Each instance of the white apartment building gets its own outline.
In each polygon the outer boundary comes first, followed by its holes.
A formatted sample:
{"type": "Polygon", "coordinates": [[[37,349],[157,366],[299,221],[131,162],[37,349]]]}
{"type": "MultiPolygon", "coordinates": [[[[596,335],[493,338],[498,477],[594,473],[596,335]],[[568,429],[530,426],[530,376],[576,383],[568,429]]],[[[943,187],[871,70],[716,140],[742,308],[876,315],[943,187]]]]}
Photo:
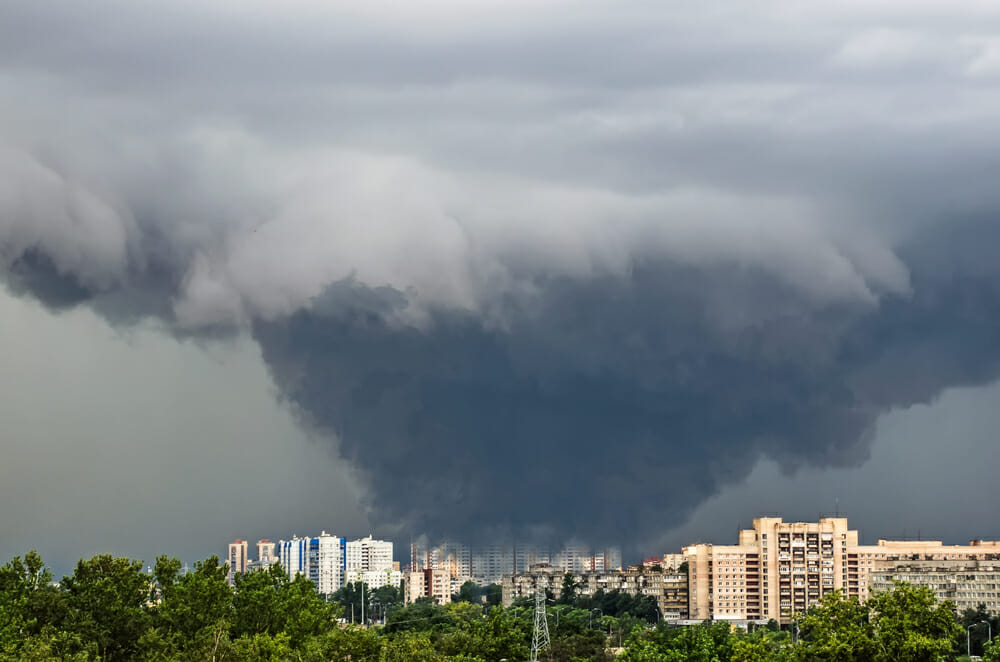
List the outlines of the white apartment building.
{"type": "Polygon", "coordinates": [[[323,595],[329,595],[334,593],[343,586],[345,569],[345,538],[328,534],[324,530],[318,538],[314,539],[316,546],[315,562],[316,564],[315,571],[309,574],[316,584],[318,592],[323,595]]]}
{"type": "Polygon", "coordinates": [[[297,575],[301,574],[307,577],[309,576],[309,555],[310,539],[293,536],[292,540],[278,540],[278,560],[288,576],[290,581],[294,580],[297,575]]]}
{"type": "Polygon", "coordinates": [[[308,538],[294,537],[289,541],[281,540],[278,544],[278,560],[292,582],[299,573],[311,580],[315,585],[319,593],[326,595],[336,592],[344,583],[345,538],[332,535],[324,531],[318,537],[308,538]]]}
{"type": "Polygon", "coordinates": [[[345,576],[345,583],[362,582],[371,590],[375,590],[384,586],[391,586],[399,588],[402,581],[403,574],[398,570],[390,568],[385,570],[347,570],[345,576]]]}
{"type": "Polygon", "coordinates": [[[384,571],[393,569],[393,543],[389,541],[375,540],[371,536],[364,538],[347,542],[345,552],[345,568],[348,572],[363,571],[384,571]]]}

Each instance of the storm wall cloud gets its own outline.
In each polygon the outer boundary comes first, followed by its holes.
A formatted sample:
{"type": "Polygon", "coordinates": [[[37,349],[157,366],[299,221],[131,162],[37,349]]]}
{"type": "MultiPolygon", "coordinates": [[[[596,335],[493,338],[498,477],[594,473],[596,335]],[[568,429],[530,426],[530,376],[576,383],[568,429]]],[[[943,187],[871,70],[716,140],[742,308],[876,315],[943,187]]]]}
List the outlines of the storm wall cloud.
{"type": "Polygon", "coordinates": [[[420,9],[301,1],[279,12],[265,3],[218,4],[211,11],[183,1],[136,7],[114,2],[15,3],[0,16],[0,264],[8,291],[59,311],[88,306],[120,329],[151,322],[164,333],[212,344],[252,337],[283,400],[358,473],[374,525],[433,535],[538,534],[617,542],[669,528],[766,459],[784,468],[858,466],[866,461],[880,416],[934,399],[950,387],[991,384],[1000,376],[1000,198],[996,184],[1000,163],[1000,10],[988,4],[836,3],[817,8],[773,0],[750,12],[734,3],[712,10],[660,3],[421,3],[420,9]]]}

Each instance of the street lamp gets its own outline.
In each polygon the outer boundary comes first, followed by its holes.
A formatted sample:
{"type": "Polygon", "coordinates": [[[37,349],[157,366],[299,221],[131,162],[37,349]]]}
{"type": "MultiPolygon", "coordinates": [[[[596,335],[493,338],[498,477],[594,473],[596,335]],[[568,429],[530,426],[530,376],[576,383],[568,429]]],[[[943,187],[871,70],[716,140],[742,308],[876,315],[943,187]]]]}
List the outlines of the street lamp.
{"type": "Polygon", "coordinates": [[[971,624],[967,627],[967,656],[971,658],[971,638],[970,636],[971,628],[977,626],[981,624],[986,624],[988,628],[988,640],[992,641],[992,630],[991,626],[989,622],[984,620],[979,621],[979,622],[971,624]]]}
{"type": "Polygon", "coordinates": [[[589,623],[588,628],[592,628],[592,619],[593,611],[597,611],[601,613],[601,617],[603,617],[603,610],[600,608],[593,608],[590,610],[589,617],[589,623]]]}

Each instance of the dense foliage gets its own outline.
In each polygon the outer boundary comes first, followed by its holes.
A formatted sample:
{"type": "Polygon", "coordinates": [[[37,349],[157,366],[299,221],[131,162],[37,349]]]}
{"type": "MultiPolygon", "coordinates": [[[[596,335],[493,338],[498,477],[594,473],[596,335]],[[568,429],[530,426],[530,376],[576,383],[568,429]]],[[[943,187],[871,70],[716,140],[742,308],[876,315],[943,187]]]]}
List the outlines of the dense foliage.
{"type": "MultiPolygon", "coordinates": [[[[133,660],[144,662],[206,661],[261,662],[348,660],[359,662],[509,662],[528,659],[534,606],[522,600],[506,610],[497,605],[497,587],[462,586],[451,604],[439,605],[427,598],[406,606],[397,587],[383,587],[373,591],[361,583],[347,585],[328,600],[317,594],[309,581],[300,577],[291,582],[279,566],[237,577],[234,588],[227,585],[227,568],[214,556],[183,573],[179,561],[161,556],[150,576],[139,562],[103,555],[78,563],[73,573],[57,584],[37,553],[32,552],[0,567],[0,660],[102,662],[133,660]]],[[[967,648],[987,660],[1000,662],[1000,645],[992,647],[987,638],[1000,624],[982,608],[955,616],[951,603],[937,604],[931,591],[902,584],[892,592],[875,595],[866,605],[835,592],[799,619],[793,632],[780,631],[775,624],[748,633],[719,622],[672,628],[659,621],[651,598],[612,592],[584,596],[567,576],[547,607],[552,644],[540,657],[551,662],[801,662],[868,662],[956,660],[967,648]]]]}

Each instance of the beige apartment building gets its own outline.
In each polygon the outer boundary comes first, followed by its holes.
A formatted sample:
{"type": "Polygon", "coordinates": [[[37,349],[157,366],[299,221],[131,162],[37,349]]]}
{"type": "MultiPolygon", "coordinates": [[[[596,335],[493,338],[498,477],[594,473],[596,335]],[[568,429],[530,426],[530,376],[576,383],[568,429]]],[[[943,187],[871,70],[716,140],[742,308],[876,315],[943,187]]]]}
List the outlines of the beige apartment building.
{"type": "Polygon", "coordinates": [[[766,517],[754,519],[752,529],[740,531],[737,545],[694,544],[682,549],[689,571],[689,610],[691,619],[788,622],[831,591],[840,589],[863,600],[867,599],[870,579],[876,570],[890,568],[895,564],[919,560],[1000,560],[1000,543],[975,541],[966,546],[945,546],[939,541],[878,541],[877,545],[859,546],[857,531],[848,529],[847,519],[839,517],[822,518],[817,522],[783,522],[781,518],[766,517]]]}
{"type": "Polygon", "coordinates": [[[228,545],[227,560],[229,567],[228,580],[230,584],[233,584],[235,575],[246,573],[248,565],[248,543],[244,540],[239,539],[228,545]]]}
{"type": "Polygon", "coordinates": [[[438,604],[446,604],[451,602],[452,588],[451,575],[447,569],[435,569],[427,568],[427,569],[403,573],[403,590],[405,603],[410,604],[423,597],[433,597],[438,604]]]}
{"type": "Polygon", "coordinates": [[[934,591],[939,601],[949,600],[954,603],[958,612],[984,605],[989,612],[996,613],[1000,610],[1000,562],[973,560],[921,560],[901,563],[892,568],[885,567],[877,568],[871,576],[869,588],[873,591],[890,591],[896,581],[929,588],[934,591]]]}

